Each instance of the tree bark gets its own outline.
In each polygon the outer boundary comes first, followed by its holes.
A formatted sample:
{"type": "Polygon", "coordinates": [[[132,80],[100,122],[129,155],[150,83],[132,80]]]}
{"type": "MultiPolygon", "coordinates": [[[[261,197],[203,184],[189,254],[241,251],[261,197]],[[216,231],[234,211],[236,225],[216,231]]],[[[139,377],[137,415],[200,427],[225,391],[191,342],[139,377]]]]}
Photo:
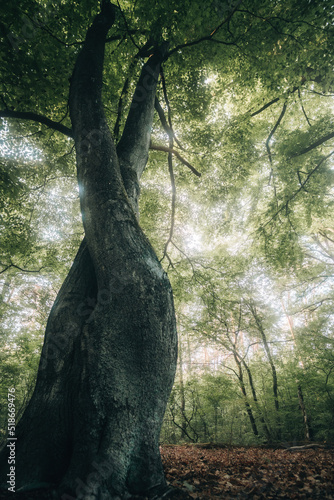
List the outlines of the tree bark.
{"type": "MultiPolygon", "coordinates": [[[[87,497],[91,499],[130,498],[132,494],[144,497],[160,496],[166,487],[159,451],[160,429],[175,373],[177,354],[177,339],[172,291],[168,278],[138,223],[139,180],[147,161],[154,107],[155,92],[165,46],[154,52],[143,67],[119,146],[116,150],[104,113],[101,95],[105,39],[115,17],[115,8],[108,1],[102,0],[101,10],[88,31],[84,45],[78,56],[71,80],[69,104],[76,151],[80,202],[85,236],[71,269],[58,295],[49,317],[35,391],[17,429],[16,486],[28,489],[45,484],[54,485],[61,500],[87,497]]],[[[7,450],[3,449],[0,458],[0,471],[7,473],[7,450]]]]}
{"type": "MultiPolygon", "coordinates": [[[[299,405],[302,415],[303,419],[304,433],[306,441],[311,441],[313,436],[313,431],[311,426],[310,421],[305,404],[304,399],[302,388],[300,383],[298,379],[296,381],[297,386],[297,390],[299,405]]],[[[289,327],[293,340],[293,342],[297,352],[298,352],[298,348],[295,335],[293,323],[291,316],[289,315],[284,303],[283,298],[281,301],[282,307],[287,319],[289,327]]],[[[299,362],[303,370],[305,370],[305,366],[300,354],[298,353],[299,362]]]]}
{"type": "Polygon", "coordinates": [[[309,418],[306,409],[304,402],[304,399],[301,385],[299,383],[297,386],[297,390],[300,409],[302,413],[303,417],[304,430],[305,436],[305,440],[307,441],[311,441],[312,433],[311,435],[311,430],[309,422],[309,418]]]}
{"type": "Polygon", "coordinates": [[[265,332],[262,323],[261,319],[258,314],[255,305],[251,303],[249,306],[251,312],[253,316],[258,330],[260,334],[267,357],[271,368],[272,373],[273,385],[273,392],[277,421],[277,439],[280,440],[281,438],[281,426],[279,402],[278,393],[278,381],[276,368],[270,351],[265,332]]]}
{"type": "Polygon", "coordinates": [[[232,350],[234,358],[238,368],[238,374],[239,386],[241,390],[244,400],[245,407],[247,414],[249,418],[253,433],[258,438],[259,434],[256,423],[251,406],[249,403],[242,369],[242,365],[237,352],[234,346],[232,350]]]}
{"type": "Polygon", "coordinates": [[[269,443],[270,441],[271,443],[272,439],[271,433],[265,420],[261,408],[259,407],[258,400],[254,383],[252,374],[248,365],[245,361],[244,359],[239,356],[244,367],[247,373],[250,387],[251,389],[252,395],[256,410],[259,416],[259,418],[267,439],[269,443]]]}
{"type": "MultiPolygon", "coordinates": [[[[179,372],[180,394],[180,399],[181,421],[181,439],[185,438],[187,434],[187,420],[185,414],[186,408],[185,391],[183,373],[183,347],[181,342],[180,340],[179,347],[179,372]]],[[[180,331],[179,334],[180,336],[180,331]]]]}

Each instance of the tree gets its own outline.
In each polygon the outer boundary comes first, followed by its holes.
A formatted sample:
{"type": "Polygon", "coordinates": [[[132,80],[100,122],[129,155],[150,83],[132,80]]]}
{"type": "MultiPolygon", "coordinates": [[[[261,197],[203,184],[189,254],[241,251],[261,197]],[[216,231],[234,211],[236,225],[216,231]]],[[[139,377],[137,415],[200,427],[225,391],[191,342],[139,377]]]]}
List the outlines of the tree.
{"type": "MultiPolygon", "coordinates": [[[[198,176],[198,171],[181,153],[181,143],[174,131],[169,94],[174,92],[180,98],[172,103],[174,115],[190,122],[182,136],[190,144],[205,148],[221,139],[221,123],[207,124],[205,120],[216,99],[204,84],[211,72],[220,74],[219,90],[228,88],[232,74],[239,77],[227,99],[239,98],[238,119],[227,128],[225,157],[212,154],[213,164],[208,186],[223,185],[222,190],[240,191],[259,156],[255,142],[266,142],[271,178],[275,174],[270,143],[281,124],[286,110],[285,102],[297,89],[315,81],[327,94],[331,83],[324,72],[331,64],[321,58],[331,45],[328,26],[329,1],[323,10],[307,2],[266,3],[216,2],[203,8],[202,2],[163,2],[153,6],[150,2],[124,3],[125,11],[102,0],[100,13],[94,1],[61,3],[47,23],[40,15],[47,2],[36,0],[30,13],[28,1],[22,0],[18,7],[10,5],[0,27],[8,46],[1,61],[3,71],[1,117],[7,119],[11,133],[29,132],[31,144],[39,144],[34,134],[40,133],[39,123],[74,140],[80,201],[85,236],[49,316],[35,391],[17,430],[20,446],[17,456],[17,485],[27,487],[53,483],[62,493],[121,496],[137,494],[144,496],[163,495],[165,484],[158,447],[160,427],[174,376],[176,361],[176,333],[172,293],[168,278],[138,223],[139,182],[146,166],[149,148],[168,153],[168,165],[172,188],[172,219],[167,243],[173,243],[175,221],[175,178],[172,155],[198,176]],[[150,145],[155,107],[168,139],[168,146],[150,145]],[[268,108],[285,101],[273,128],[268,127],[268,108]],[[260,114],[266,124],[264,135],[262,124],[253,133],[251,119],[260,114]],[[22,10],[25,22],[20,38],[17,15],[22,10]],[[311,39],[311,55],[300,50],[300,43],[308,44],[311,39]],[[34,89],[38,98],[32,105],[27,86],[34,89]],[[173,59],[166,76],[161,64],[173,59]],[[164,96],[166,117],[156,94],[164,96]],[[297,7],[300,12],[297,20],[288,13],[297,7]],[[34,47],[45,42],[46,50],[34,52],[34,47]],[[227,170],[218,168],[225,159],[229,160],[227,170]],[[86,24],[90,14],[95,18],[87,31],[86,24]],[[114,63],[104,64],[104,51],[114,63]],[[132,104],[126,105],[131,90],[133,94],[132,104]],[[157,92],[158,78],[161,73],[161,87],[157,92]],[[125,14],[132,14],[130,27],[125,14]],[[141,64],[140,75],[132,75],[141,64]],[[237,146],[241,149],[238,156],[233,155],[237,146]],[[113,56],[116,50],[122,51],[120,57],[113,56]],[[70,75],[70,92],[67,96],[68,79],[70,75]],[[255,97],[254,87],[262,90],[255,97]],[[230,70],[222,73],[222,65],[230,70]],[[21,47],[27,41],[27,50],[21,47]]],[[[40,140],[46,154],[68,152],[49,131],[40,140]]],[[[319,169],[310,166],[298,189],[299,194],[316,171],[317,175],[329,159],[328,155],[318,160],[319,169]]],[[[313,144],[312,153],[333,137],[327,129],[313,144]]],[[[6,256],[1,273],[19,266],[6,256]]],[[[298,195],[293,193],[285,204],[283,188],[279,201],[287,206],[298,195]]],[[[270,207],[270,213],[275,220],[283,209],[270,207]]],[[[1,456],[1,472],[7,468],[5,449],[1,456]]],[[[4,177],[5,189],[9,191],[13,179],[4,177]]],[[[162,256],[171,260],[166,243],[162,256]]],[[[18,248],[22,248],[24,237],[19,237],[18,248]]],[[[311,135],[320,131],[314,126],[311,135]]],[[[215,196],[223,194],[213,189],[215,196]]]]}
{"type": "MultiPolygon", "coordinates": [[[[50,313],[35,391],[27,409],[17,428],[17,437],[21,444],[16,457],[17,486],[26,488],[45,483],[60,485],[59,492],[78,493],[81,487],[78,479],[89,483],[87,487],[96,498],[109,492],[114,497],[127,494],[156,494],[166,488],[159,452],[159,433],[168,397],[173,383],[177,353],[175,320],[171,288],[167,277],[137,221],[138,182],[146,164],[153,116],[156,88],[161,64],[166,52],[164,45],[156,48],[142,70],[132,104],[117,151],[104,114],[101,95],[104,52],[106,37],[115,20],[116,7],[103,0],[100,12],[93,21],[77,59],[71,79],[69,105],[77,158],[77,169],[85,238],[50,313]],[[88,482],[92,474],[95,480],[88,482]]],[[[5,446],[1,459],[1,471],[7,468],[7,450],[5,446]]]]}

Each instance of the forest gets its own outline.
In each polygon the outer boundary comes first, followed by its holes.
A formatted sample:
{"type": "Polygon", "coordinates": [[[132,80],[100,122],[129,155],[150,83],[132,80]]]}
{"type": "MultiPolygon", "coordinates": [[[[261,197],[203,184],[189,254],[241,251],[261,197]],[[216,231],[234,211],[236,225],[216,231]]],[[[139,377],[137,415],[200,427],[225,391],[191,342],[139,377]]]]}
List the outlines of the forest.
{"type": "MultiPolygon", "coordinates": [[[[105,0],[20,0],[0,5],[0,400],[0,442],[7,440],[9,392],[14,388],[18,441],[32,425],[44,440],[50,426],[60,447],[68,447],[68,433],[80,436],[94,423],[94,439],[112,443],[95,449],[89,440],[66,452],[67,473],[51,463],[35,476],[36,486],[61,483],[60,493],[73,491],[73,477],[89,474],[91,460],[109,460],[110,449],[119,451],[116,423],[106,423],[107,414],[114,415],[127,442],[142,432],[142,422],[158,415],[151,443],[163,445],[163,459],[170,460],[173,444],[197,450],[199,446],[286,448],[314,443],[327,448],[334,443],[334,75],[334,8],[330,0],[251,0],[176,1],[120,0],[114,5],[105,0]],[[131,328],[138,324],[146,333],[141,344],[131,328]],[[87,462],[83,467],[72,457],[87,452],[87,462]],[[120,330],[129,332],[129,343],[117,339],[120,330]],[[119,396],[118,404],[102,399],[113,392],[119,396]],[[177,366],[175,350],[175,330],[178,337],[177,366]],[[102,159],[112,166],[99,170],[102,159]],[[82,423],[78,424],[83,413],[92,415],[82,423]],[[83,271],[73,279],[76,264],[83,271]],[[142,411],[139,407],[139,399],[148,403],[142,411]],[[59,418],[53,415],[60,401],[59,418]]],[[[151,496],[151,476],[144,485],[131,471],[138,457],[147,453],[139,443],[133,456],[113,483],[99,484],[92,499],[127,498],[128,491],[140,498],[163,498],[161,491],[151,496]],[[108,490],[111,497],[98,496],[108,490]]],[[[27,478],[18,474],[18,485],[26,486],[27,478]]]]}

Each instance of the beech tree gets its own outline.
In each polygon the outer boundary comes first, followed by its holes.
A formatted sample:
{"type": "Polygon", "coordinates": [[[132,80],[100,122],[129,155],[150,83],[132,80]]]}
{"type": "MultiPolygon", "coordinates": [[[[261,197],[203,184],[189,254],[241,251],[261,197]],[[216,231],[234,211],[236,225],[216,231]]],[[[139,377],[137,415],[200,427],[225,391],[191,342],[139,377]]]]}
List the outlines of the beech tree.
{"type": "MultiPolygon", "coordinates": [[[[297,196],[318,175],[330,176],[327,169],[329,154],[318,157],[323,146],[334,136],[330,126],[312,126],[310,131],[298,135],[299,151],[292,151],[293,137],[288,144],[288,156],[280,155],[282,165],[287,158],[289,169],[274,163],[271,142],[282,124],[288,101],[299,90],[318,84],[317,92],[326,98],[332,82],[326,71],[331,65],[330,2],[269,2],[215,1],[203,7],[202,2],[140,2],[112,5],[108,0],[77,2],[22,1],[2,8],[1,33],[6,45],[1,61],[1,93],[3,106],[0,113],[11,135],[24,135],[31,146],[43,148],[43,154],[59,161],[63,171],[69,170],[70,149],[74,143],[81,215],[85,235],[48,318],[35,390],[17,429],[16,485],[23,490],[44,486],[56,487],[59,497],[124,498],[135,496],[158,498],[168,495],[159,453],[159,432],[176,370],[177,338],[171,285],[160,260],[172,261],[169,252],[176,220],[174,157],[193,177],[180,178],[189,187],[200,177],[199,166],[208,179],[203,199],[240,191],[262,155],[257,144],[264,146],[274,197],[266,207],[271,223],[296,202],[297,196]],[[139,224],[140,182],[146,166],[150,149],[167,155],[173,205],[169,232],[159,260],[139,224]],[[227,102],[236,99],[237,119],[229,123],[228,104],[225,111],[220,103],[222,94],[227,102]],[[309,153],[305,174],[290,160],[309,153]],[[191,124],[184,127],[181,142],[174,129],[175,117],[191,124]],[[268,109],[280,105],[279,115],[268,125],[268,109]],[[160,123],[159,133],[153,134],[155,109],[160,123]],[[217,78],[220,84],[210,90],[206,83],[217,78]],[[221,112],[225,115],[222,121],[207,118],[221,112]],[[291,193],[291,176],[300,185],[291,193]],[[250,121],[261,115],[255,127],[250,121]],[[210,150],[210,162],[204,156],[210,150]],[[311,139],[311,146],[302,146],[311,139]]],[[[13,269],[32,270],[12,262],[8,244],[3,254],[1,274],[13,269]]],[[[1,477],[7,476],[7,447],[0,454],[1,477]]],[[[37,261],[33,249],[25,249],[25,265],[37,261]]],[[[267,243],[272,224],[262,224],[261,234],[267,243]]],[[[3,175],[5,189],[9,192],[14,180],[3,175]]],[[[285,134],[297,128],[293,119],[286,124],[285,134]]],[[[25,237],[21,235],[16,247],[23,249],[25,237]]]]}
{"type": "MultiPolygon", "coordinates": [[[[166,404],[173,383],[177,353],[177,340],[172,293],[168,278],[137,222],[138,183],[147,161],[156,91],[161,62],[166,54],[166,45],[156,47],[142,70],[132,104],[117,151],[104,114],[101,95],[104,53],[106,37],[115,20],[116,7],[102,0],[101,8],[88,31],[71,76],[69,106],[76,151],[80,201],[85,237],[49,316],[37,382],[33,396],[17,430],[20,447],[16,458],[17,485],[26,489],[39,484],[59,484],[59,493],[68,492],[84,495],[85,491],[78,491],[78,478],[83,480],[98,471],[100,480],[93,481],[92,492],[98,499],[104,494],[124,497],[125,493],[160,495],[166,487],[159,452],[159,435],[166,404]],[[52,356],[50,349],[65,338],[68,348],[65,354],[52,356]],[[88,319],[79,309],[86,304],[94,304],[88,319]]],[[[7,447],[2,452],[2,472],[7,466],[7,447]]]]}

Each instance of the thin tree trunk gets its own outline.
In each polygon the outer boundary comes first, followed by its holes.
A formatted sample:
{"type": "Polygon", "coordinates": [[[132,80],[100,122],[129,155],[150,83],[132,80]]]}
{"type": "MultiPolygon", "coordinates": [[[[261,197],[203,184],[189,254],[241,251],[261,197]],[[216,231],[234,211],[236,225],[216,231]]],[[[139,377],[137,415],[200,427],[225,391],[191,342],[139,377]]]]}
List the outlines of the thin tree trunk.
{"type": "Polygon", "coordinates": [[[278,385],[278,381],[276,369],[271,354],[268,344],[265,332],[260,318],[257,313],[255,305],[251,304],[249,306],[254,318],[259,332],[261,337],[266,354],[271,368],[273,383],[273,391],[274,401],[277,418],[277,438],[281,440],[281,426],[279,410],[278,385]]]}
{"type": "Polygon", "coordinates": [[[259,407],[256,391],[254,384],[252,375],[249,367],[246,363],[244,359],[242,357],[242,363],[247,373],[250,386],[254,403],[257,411],[259,415],[259,419],[263,427],[263,429],[268,440],[269,441],[273,440],[272,439],[271,433],[264,418],[261,410],[259,407]]]}
{"type": "Polygon", "coordinates": [[[254,416],[252,410],[252,409],[249,403],[245,384],[242,369],[242,365],[235,350],[233,350],[233,355],[238,368],[238,375],[239,385],[244,398],[245,408],[251,424],[252,430],[255,436],[258,437],[259,434],[254,416]]]}
{"type": "Polygon", "coordinates": [[[297,388],[299,404],[303,417],[304,426],[305,440],[307,441],[311,441],[311,429],[309,424],[309,420],[304,401],[301,385],[299,383],[297,387],[297,388]]]}
{"type": "MultiPolygon", "coordinates": [[[[297,391],[300,409],[302,414],[303,420],[305,440],[310,442],[312,438],[312,430],[309,419],[303,396],[302,388],[298,380],[296,380],[297,386],[297,391]]],[[[297,345],[294,331],[294,327],[293,322],[291,317],[288,313],[286,309],[284,304],[283,299],[281,299],[282,307],[287,319],[289,327],[293,340],[294,345],[297,350],[297,345]]],[[[301,366],[303,370],[305,369],[303,361],[299,353],[298,352],[299,361],[301,366]]]]}
{"type": "Polygon", "coordinates": [[[187,427],[187,420],[185,414],[186,409],[185,392],[183,376],[183,349],[182,344],[183,343],[179,342],[179,355],[178,359],[179,363],[179,373],[180,391],[181,405],[180,403],[181,415],[181,439],[185,437],[187,434],[186,435],[187,427]]]}

